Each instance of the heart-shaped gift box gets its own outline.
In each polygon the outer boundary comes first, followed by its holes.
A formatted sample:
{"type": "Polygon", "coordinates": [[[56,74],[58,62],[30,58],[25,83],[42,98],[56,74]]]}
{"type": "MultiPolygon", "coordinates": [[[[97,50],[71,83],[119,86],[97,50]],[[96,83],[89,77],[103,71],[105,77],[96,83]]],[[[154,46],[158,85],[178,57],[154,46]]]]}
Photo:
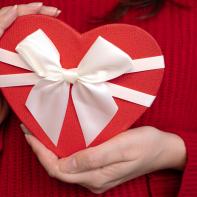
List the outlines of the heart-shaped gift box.
{"type": "MultiPolygon", "coordinates": [[[[99,27],[85,33],[81,34],[74,30],[69,26],[61,21],[50,17],[38,15],[27,16],[19,17],[13,25],[4,34],[0,41],[0,48],[14,52],[17,45],[26,37],[39,29],[41,29],[48,36],[60,53],[61,66],[67,69],[76,68],[79,63],[96,39],[100,36],[129,55],[134,60],[154,57],[158,57],[162,58],[162,53],[159,46],[152,36],[138,27],[124,24],[111,24],[99,27]]],[[[2,87],[2,92],[12,109],[28,129],[45,145],[59,156],[67,156],[75,152],[90,146],[95,146],[111,138],[121,132],[129,128],[146,110],[147,106],[141,105],[118,98],[113,97],[117,105],[118,109],[112,120],[107,125],[88,145],[86,144],[71,96],[69,96],[66,113],[60,135],[58,139],[58,143],[55,145],[46,134],[27,108],[25,104],[33,85],[27,85],[26,86],[2,87]]],[[[163,77],[164,70],[162,67],[158,69],[148,69],[144,71],[124,74],[111,80],[110,83],[115,84],[144,93],[156,96],[163,77]]],[[[7,75],[23,73],[27,73],[28,71],[21,68],[14,67],[6,63],[0,62],[0,75],[7,75]]],[[[83,117],[84,121],[88,123],[88,117],[83,117]]],[[[54,121],[59,117],[54,117],[54,121]]],[[[104,58],[105,53],[101,54],[104,58]]],[[[103,117],[97,117],[98,120],[103,117]]]]}

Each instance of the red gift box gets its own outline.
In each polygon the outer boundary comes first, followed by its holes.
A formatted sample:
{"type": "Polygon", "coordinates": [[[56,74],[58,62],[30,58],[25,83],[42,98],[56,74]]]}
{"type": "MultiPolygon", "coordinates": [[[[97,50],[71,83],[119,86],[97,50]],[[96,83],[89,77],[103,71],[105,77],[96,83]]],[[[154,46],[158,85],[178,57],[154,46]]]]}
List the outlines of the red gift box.
{"type": "MultiPolygon", "coordinates": [[[[38,15],[33,15],[31,16],[25,16],[18,18],[12,26],[4,35],[0,41],[0,47],[7,50],[15,52],[16,47],[23,39],[37,30],[41,28],[52,41],[60,53],[61,59],[61,65],[65,68],[75,68],[79,63],[95,40],[100,36],[104,38],[127,53],[132,59],[149,58],[149,57],[162,56],[162,53],[156,41],[146,32],[138,27],[124,24],[114,24],[102,26],[85,33],[80,34],[64,23],[59,20],[50,17],[38,15]]],[[[33,86],[19,86],[17,87],[3,87],[2,91],[11,108],[28,129],[45,145],[59,156],[67,156],[86,147],[85,141],[73,103],[71,96],[69,97],[67,109],[63,125],[57,146],[52,143],[52,142],[29,111],[25,105],[28,96],[33,86]]],[[[111,121],[93,141],[88,147],[97,145],[107,140],[130,127],[145,111],[147,107],[117,98],[113,98],[118,106],[118,110],[117,112],[111,121]]],[[[162,80],[164,69],[147,70],[148,71],[125,74],[110,81],[111,83],[116,84],[132,89],[152,95],[156,95],[162,80]]],[[[20,68],[14,67],[0,61],[0,75],[10,74],[27,73],[28,71],[20,68]]]]}

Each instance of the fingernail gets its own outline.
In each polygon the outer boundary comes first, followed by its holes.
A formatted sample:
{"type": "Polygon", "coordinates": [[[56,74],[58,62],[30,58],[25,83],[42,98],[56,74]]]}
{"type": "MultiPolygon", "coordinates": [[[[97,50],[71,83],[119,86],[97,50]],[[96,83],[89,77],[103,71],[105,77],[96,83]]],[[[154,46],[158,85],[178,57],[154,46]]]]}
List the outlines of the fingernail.
{"type": "Polygon", "coordinates": [[[16,10],[17,9],[17,5],[15,5],[10,9],[12,10],[16,10]]]}
{"type": "Polygon", "coordinates": [[[28,141],[29,134],[24,134],[25,137],[28,141]]]}
{"type": "Polygon", "coordinates": [[[25,135],[25,129],[23,124],[20,124],[20,126],[22,130],[24,133],[25,135]]]}
{"type": "Polygon", "coordinates": [[[22,130],[25,135],[31,135],[31,134],[26,127],[22,124],[20,124],[20,126],[22,130]]]}
{"type": "Polygon", "coordinates": [[[56,16],[60,15],[61,11],[62,10],[58,10],[56,16]]]}
{"type": "Polygon", "coordinates": [[[29,134],[25,134],[25,137],[28,144],[29,144],[29,134]]]}
{"type": "Polygon", "coordinates": [[[70,157],[72,158],[68,158],[66,162],[65,160],[62,164],[61,166],[60,164],[60,170],[64,173],[73,173],[77,172],[77,165],[76,161],[74,157],[70,157]]]}
{"type": "Polygon", "coordinates": [[[28,6],[39,7],[40,7],[44,4],[41,2],[32,2],[34,3],[29,3],[28,6]]]}

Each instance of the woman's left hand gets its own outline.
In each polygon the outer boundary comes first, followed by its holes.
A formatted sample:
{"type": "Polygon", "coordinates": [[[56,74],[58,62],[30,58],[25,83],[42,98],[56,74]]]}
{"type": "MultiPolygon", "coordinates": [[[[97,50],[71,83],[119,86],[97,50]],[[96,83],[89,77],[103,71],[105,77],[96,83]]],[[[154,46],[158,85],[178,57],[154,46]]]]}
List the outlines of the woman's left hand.
{"type": "MultiPolygon", "coordinates": [[[[49,150],[34,137],[30,134],[25,134],[26,139],[27,141],[50,176],[65,182],[79,184],[89,189],[94,193],[102,193],[109,189],[129,180],[133,179],[137,177],[157,170],[170,168],[179,169],[179,170],[183,169],[186,161],[186,149],[183,140],[175,134],[161,131],[153,127],[147,126],[128,130],[99,145],[80,151],[66,158],[59,159],[56,155],[49,150]]],[[[22,125],[22,129],[26,133],[29,131],[22,125]]]]}

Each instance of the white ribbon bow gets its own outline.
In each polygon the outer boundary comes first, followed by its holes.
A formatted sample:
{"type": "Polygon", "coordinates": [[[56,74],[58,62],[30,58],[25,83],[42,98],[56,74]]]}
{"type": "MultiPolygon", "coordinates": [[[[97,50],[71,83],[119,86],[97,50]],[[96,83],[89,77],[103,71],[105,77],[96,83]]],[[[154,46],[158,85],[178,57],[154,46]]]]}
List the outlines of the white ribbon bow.
{"type": "Polygon", "coordinates": [[[139,60],[132,60],[129,55],[111,43],[99,36],[90,48],[79,64],[77,68],[71,69],[67,69],[63,68],[60,62],[60,54],[52,42],[41,29],[27,36],[27,37],[17,45],[16,50],[20,55],[1,49],[0,60],[13,65],[33,71],[35,73],[29,73],[10,75],[2,75],[0,78],[0,87],[6,87],[18,85],[28,85],[35,84],[28,96],[26,103],[28,109],[44,131],[54,144],[57,145],[64,120],[68,103],[70,84],[73,84],[71,91],[72,99],[84,137],[87,146],[93,141],[112,119],[117,112],[118,108],[112,96],[118,97],[139,104],[146,106],[150,106],[156,96],[150,95],[109,83],[107,81],[118,77],[126,73],[136,72],[161,68],[164,68],[163,56],[152,57],[146,62],[146,58],[139,62],[139,60]],[[144,67],[138,67],[139,63],[144,63],[144,67]],[[16,60],[18,59],[18,63],[14,63],[11,56],[16,60]],[[23,79],[17,81],[19,77],[23,79]],[[4,82],[5,78],[8,82],[4,82]],[[10,58],[5,58],[9,55],[10,58]]]}

